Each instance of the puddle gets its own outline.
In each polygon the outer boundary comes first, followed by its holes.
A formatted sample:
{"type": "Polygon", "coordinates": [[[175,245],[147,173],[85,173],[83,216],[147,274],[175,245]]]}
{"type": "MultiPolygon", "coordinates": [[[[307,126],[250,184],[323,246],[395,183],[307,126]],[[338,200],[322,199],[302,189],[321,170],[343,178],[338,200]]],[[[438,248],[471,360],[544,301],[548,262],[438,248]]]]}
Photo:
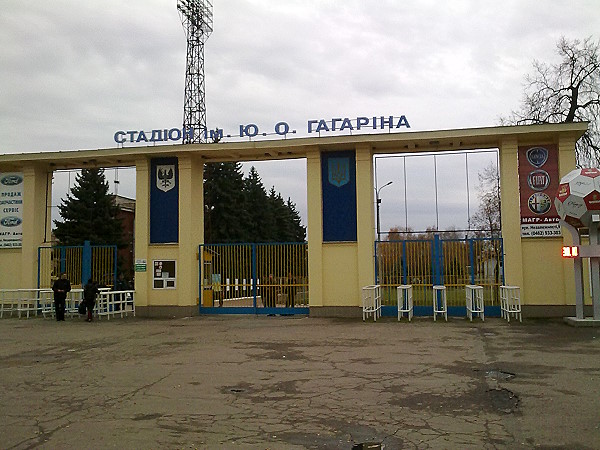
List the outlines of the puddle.
{"type": "Polygon", "coordinates": [[[498,369],[494,369],[492,370],[486,371],[486,377],[489,378],[499,381],[504,381],[509,380],[515,377],[515,374],[498,369]]]}
{"type": "Polygon", "coordinates": [[[134,422],[135,421],[141,421],[158,419],[159,418],[163,415],[156,413],[153,414],[139,414],[133,417],[134,422]]]}
{"type": "Polygon", "coordinates": [[[487,391],[489,397],[492,404],[496,410],[509,414],[515,412],[518,406],[519,402],[519,397],[511,391],[507,389],[501,388],[503,389],[491,389],[487,391]]]}
{"type": "Polygon", "coordinates": [[[375,450],[381,450],[385,448],[385,446],[383,443],[375,442],[363,442],[365,443],[360,443],[352,445],[352,450],[368,450],[366,449],[375,450]]]}

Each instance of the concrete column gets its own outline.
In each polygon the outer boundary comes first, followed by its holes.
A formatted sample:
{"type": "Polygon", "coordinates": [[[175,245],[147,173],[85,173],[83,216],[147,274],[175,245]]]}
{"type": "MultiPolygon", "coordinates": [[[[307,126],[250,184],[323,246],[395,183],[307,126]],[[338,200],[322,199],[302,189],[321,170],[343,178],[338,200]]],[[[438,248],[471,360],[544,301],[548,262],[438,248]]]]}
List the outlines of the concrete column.
{"type": "Polygon", "coordinates": [[[357,281],[357,306],[361,304],[360,293],[363,286],[371,285],[375,283],[374,268],[374,235],[373,231],[375,227],[374,218],[374,191],[373,162],[372,153],[370,145],[360,145],[356,147],[356,184],[357,206],[357,240],[358,244],[357,253],[358,280],[357,281]]]}
{"type": "Polygon", "coordinates": [[[20,288],[37,288],[38,247],[45,242],[45,236],[50,232],[46,229],[48,222],[47,213],[50,213],[46,203],[51,201],[51,191],[47,192],[51,178],[47,170],[37,166],[27,166],[23,168],[24,178],[23,211],[21,262],[21,273],[20,288]]]}
{"type": "Polygon", "coordinates": [[[149,258],[149,213],[150,163],[148,158],[143,157],[136,160],[136,199],[135,222],[135,244],[134,255],[135,259],[145,259],[147,262],[147,268],[145,272],[136,272],[135,275],[136,306],[149,306],[149,289],[151,289],[152,275],[152,262],[149,258]]]}
{"type": "Polygon", "coordinates": [[[199,276],[200,264],[199,245],[204,241],[204,228],[203,177],[203,163],[201,159],[188,156],[179,157],[179,251],[177,285],[179,306],[186,307],[191,307],[190,314],[197,314],[199,298],[199,276]]]}
{"type": "Polygon", "coordinates": [[[321,170],[321,159],[318,147],[315,147],[307,152],[307,201],[308,207],[307,216],[308,252],[309,294],[309,307],[323,306],[323,240],[322,207],[321,170]]]}
{"type": "Polygon", "coordinates": [[[500,162],[501,192],[501,206],[502,232],[504,252],[504,262],[505,284],[510,285],[521,286],[521,299],[525,297],[523,281],[523,262],[521,238],[519,190],[518,163],[518,143],[516,138],[506,138],[501,142],[499,150],[500,162]]]}

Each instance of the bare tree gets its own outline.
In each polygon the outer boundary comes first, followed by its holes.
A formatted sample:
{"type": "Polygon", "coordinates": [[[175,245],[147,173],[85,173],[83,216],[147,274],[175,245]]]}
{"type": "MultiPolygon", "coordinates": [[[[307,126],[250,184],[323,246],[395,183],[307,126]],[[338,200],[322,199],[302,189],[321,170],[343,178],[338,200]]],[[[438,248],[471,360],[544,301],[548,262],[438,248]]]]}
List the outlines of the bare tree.
{"type": "Polygon", "coordinates": [[[500,194],[500,179],[498,169],[496,163],[492,161],[482,171],[478,173],[479,183],[478,195],[480,202],[479,208],[475,214],[471,216],[470,221],[471,228],[475,230],[478,236],[497,237],[501,235],[500,194]]]}
{"type": "Polygon", "coordinates": [[[519,110],[513,111],[509,117],[500,119],[502,124],[530,124],[563,123],[589,121],[589,129],[576,144],[576,157],[578,166],[598,166],[600,162],[600,128],[599,124],[600,112],[600,44],[590,36],[582,41],[576,39],[571,41],[562,36],[557,43],[557,52],[562,60],[557,64],[548,64],[533,60],[534,73],[526,76],[523,99],[519,110]]]}

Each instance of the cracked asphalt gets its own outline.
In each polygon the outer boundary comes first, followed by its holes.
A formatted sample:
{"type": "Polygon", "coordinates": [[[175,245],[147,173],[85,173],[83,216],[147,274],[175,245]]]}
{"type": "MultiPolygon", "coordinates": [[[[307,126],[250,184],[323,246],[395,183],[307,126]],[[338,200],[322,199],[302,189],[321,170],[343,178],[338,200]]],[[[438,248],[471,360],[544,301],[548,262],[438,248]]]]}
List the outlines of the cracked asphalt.
{"type": "Polygon", "coordinates": [[[385,318],[375,323],[358,320],[297,317],[216,316],[166,320],[153,320],[130,318],[87,323],[77,318],[58,323],[48,319],[0,319],[0,448],[5,449],[113,448],[166,449],[353,449],[366,442],[383,444],[385,449],[527,448],[576,449],[600,448],[600,329],[571,328],[559,321],[525,321],[521,324],[494,319],[483,322],[452,319],[447,323],[419,317],[411,323],[385,318]]]}

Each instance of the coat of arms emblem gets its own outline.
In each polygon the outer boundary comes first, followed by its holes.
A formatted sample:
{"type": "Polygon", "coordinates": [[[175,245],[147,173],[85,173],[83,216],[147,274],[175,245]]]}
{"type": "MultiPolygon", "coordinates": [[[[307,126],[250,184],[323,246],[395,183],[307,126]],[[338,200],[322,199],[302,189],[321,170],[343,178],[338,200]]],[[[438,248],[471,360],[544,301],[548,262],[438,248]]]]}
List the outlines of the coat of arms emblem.
{"type": "Polygon", "coordinates": [[[157,171],[156,176],[156,185],[158,189],[164,192],[168,192],[175,187],[175,165],[157,165],[156,168],[157,171]]]}
{"type": "Polygon", "coordinates": [[[349,182],[349,158],[328,158],[328,179],[329,183],[337,187],[341,187],[349,182]]]}

